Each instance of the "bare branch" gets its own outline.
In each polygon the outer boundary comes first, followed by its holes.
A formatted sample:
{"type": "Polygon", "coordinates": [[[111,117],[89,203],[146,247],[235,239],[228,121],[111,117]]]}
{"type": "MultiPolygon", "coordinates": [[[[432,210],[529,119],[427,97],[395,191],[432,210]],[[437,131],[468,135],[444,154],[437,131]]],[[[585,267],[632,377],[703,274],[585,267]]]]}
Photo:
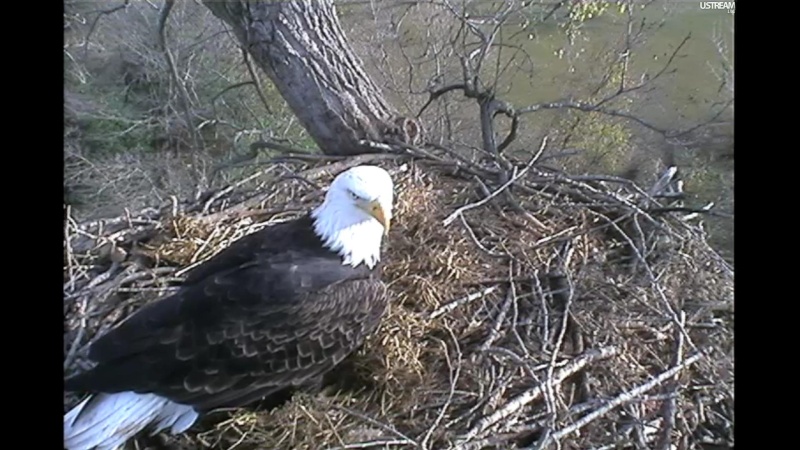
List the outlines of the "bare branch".
{"type": "Polygon", "coordinates": [[[487,288],[482,291],[468,295],[459,299],[450,302],[434,310],[429,316],[430,319],[434,319],[455,309],[460,306],[488,295],[498,289],[498,286],[494,285],[487,288]]]}
{"type": "MultiPolygon", "coordinates": [[[[505,406],[494,413],[481,419],[477,423],[460,441],[462,446],[467,441],[480,435],[494,425],[517,411],[542,395],[545,389],[545,385],[539,385],[519,395],[506,404],[505,406]]],[[[614,347],[607,347],[599,349],[587,351],[582,355],[572,360],[552,375],[554,376],[546,382],[552,384],[562,383],[565,379],[583,369],[588,365],[595,362],[612,357],[618,353],[618,349],[614,347]]],[[[456,448],[460,448],[457,444],[456,448]]]]}
{"type": "Polygon", "coordinates": [[[244,47],[241,47],[242,56],[248,71],[254,84],[256,88],[257,93],[265,109],[268,114],[272,114],[272,111],[266,98],[264,93],[264,89],[256,71],[255,71],[249,58],[248,53],[244,47]]]}
{"type": "Polygon", "coordinates": [[[476,208],[490,201],[525,175],[528,171],[536,162],[543,152],[547,142],[547,138],[545,138],[537,153],[532,156],[532,157],[523,169],[512,178],[501,186],[490,195],[477,202],[469,204],[459,208],[448,216],[443,222],[443,226],[448,226],[458,216],[471,209],[476,208]]]}
{"type": "Polygon", "coordinates": [[[87,56],[91,36],[94,32],[99,21],[102,16],[112,14],[120,10],[125,9],[129,6],[131,0],[124,0],[123,4],[117,6],[106,10],[101,10],[97,11],[97,14],[93,20],[83,42],[84,50],[84,60],[87,56]]]}
{"type": "Polygon", "coordinates": [[[166,0],[160,14],[158,26],[159,40],[161,46],[173,80],[178,90],[182,105],[183,113],[186,126],[191,136],[193,148],[191,152],[193,163],[193,167],[197,168],[197,162],[196,153],[201,150],[200,139],[196,129],[193,124],[191,109],[191,101],[187,90],[178,72],[174,57],[169,47],[167,39],[167,21],[176,0],[166,0]]]}
{"type": "Polygon", "coordinates": [[[576,421],[575,423],[552,434],[547,441],[542,443],[538,448],[544,448],[549,442],[558,441],[567,436],[578,431],[590,423],[600,418],[612,410],[624,404],[632,401],[643,394],[653,389],[661,384],[701,358],[703,354],[697,353],[683,361],[679,366],[672,368],[660,374],[648,382],[620,395],[607,403],[602,407],[576,421]]]}
{"type": "Polygon", "coordinates": [[[465,91],[467,88],[466,84],[462,83],[455,83],[430,91],[430,96],[428,100],[420,109],[416,115],[416,117],[420,117],[421,115],[433,101],[437,99],[443,95],[449,92],[460,89],[465,91]]]}

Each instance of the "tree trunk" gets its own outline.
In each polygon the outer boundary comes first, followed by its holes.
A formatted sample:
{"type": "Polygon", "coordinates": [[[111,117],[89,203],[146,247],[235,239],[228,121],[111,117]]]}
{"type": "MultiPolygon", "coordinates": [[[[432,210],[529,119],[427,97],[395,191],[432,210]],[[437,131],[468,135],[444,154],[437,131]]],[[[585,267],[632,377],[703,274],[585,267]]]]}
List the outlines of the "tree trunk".
{"type": "Polygon", "coordinates": [[[204,4],[213,14],[227,23],[261,69],[267,74],[302,124],[323,152],[330,155],[351,155],[373,151],[367,146],[358,144],[360,140],[384,142],[391,138],[414,144],[420,137],[421,131],[416,121],[398,115],[366,73],[360,60],[350,48],[340,24],[332,1],[256,1],[238,0],[234,1],[204,0],[204,4]]]}

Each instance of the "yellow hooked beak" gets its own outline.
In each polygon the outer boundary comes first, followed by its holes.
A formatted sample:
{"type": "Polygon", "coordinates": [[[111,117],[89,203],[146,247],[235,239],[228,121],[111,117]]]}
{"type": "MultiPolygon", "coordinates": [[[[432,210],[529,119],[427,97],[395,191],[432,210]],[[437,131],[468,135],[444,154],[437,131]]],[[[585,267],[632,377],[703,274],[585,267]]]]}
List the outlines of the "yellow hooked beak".
{"type": "Polygon", "coordinates": [[[384,226],[385,234],[389,233],[391,219],[386,215],[384,209],[378,201],[372,201],[367,204],[365,208],[366,212],[373,217],[384,226]]]}

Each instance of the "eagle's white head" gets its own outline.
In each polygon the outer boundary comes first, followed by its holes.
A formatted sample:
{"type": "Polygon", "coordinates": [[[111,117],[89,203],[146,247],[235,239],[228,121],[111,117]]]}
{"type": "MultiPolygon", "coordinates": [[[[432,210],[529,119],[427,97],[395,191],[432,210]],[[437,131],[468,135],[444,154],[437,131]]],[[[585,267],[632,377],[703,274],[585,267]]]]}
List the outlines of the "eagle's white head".
{"type": "Polygon", "coordinates": [[[380,260],[380,249],[383,236],[389,231],[392,213],[394,194],[394,186],[390,174],[380,167],[365,165],[352,168],[339,174],[331,184],[323,203],[310,214],[315,221],[314,230],[320,236],[327,247],[341,255],[344,263],[355,267],[362,263],[371,268],[380,260]]]}

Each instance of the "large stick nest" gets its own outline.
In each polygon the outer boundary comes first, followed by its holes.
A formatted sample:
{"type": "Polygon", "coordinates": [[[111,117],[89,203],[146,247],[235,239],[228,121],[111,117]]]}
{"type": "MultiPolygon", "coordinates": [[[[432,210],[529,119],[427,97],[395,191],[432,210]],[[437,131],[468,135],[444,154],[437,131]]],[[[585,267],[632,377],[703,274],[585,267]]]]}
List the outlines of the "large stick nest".
{"type": "MultiPolygon", "coordinates": [[[[270,449],[373,448],[417,447],[459,449],[553,447],[556,441],[570,448],[733,448],[733,271],[707,244],[702,228],[680,217],[629,182],[599,177],[571,177],[526,165],[512,180],[493,171],[437,162],[381,158],[375,163],[390,169],[397,186],[396,216],[384,256],[392,295],[391,306],[378,332],[339,371],[336,381],[320,394],[299,393],[278,408],[228,411],[210,416],[182,436],[164,438],[170,448],[270,449]],[[505,185],[510,186],[487,202],[482,199],[505,185]]],[[[156,300],[178,284],[184,272],[240,237],[272,223],[293,219],[318,203],[333,175],[347,167],[367,160],[356,158],[327,166],[274,164],[236,186],[209,194],[194,202],[182,202],[106,220],[77,223],[67,209],[64,267],[65,375],[88,368],[87,347],[99,336],[147,302],[156,300]]],[[[66,394],[65,409],[73,406],[80,398],[66,394]]]]}

